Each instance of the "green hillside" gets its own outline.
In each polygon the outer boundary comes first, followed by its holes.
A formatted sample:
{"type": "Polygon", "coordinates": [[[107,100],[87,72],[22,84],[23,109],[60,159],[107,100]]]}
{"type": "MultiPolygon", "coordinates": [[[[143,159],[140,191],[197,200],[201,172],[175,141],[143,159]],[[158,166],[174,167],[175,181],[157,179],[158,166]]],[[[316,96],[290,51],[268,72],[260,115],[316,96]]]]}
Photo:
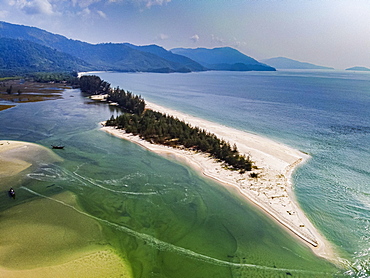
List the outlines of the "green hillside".
{"type": "Polygon", "coordinates": [[[93,69],[93,67],[87,63],[70,55],[58,51],[32,42],[16,39],[0,38],[0,73],[2,76],[28,73],[31,72],[63,71],[84,71],[93,69]]]}

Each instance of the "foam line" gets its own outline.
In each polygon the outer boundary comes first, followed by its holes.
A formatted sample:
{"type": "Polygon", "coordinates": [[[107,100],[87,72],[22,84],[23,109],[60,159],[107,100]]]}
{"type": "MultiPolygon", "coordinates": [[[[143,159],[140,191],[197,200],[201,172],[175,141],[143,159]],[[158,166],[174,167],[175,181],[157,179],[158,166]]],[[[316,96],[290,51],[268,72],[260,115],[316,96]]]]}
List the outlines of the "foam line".
{"type": "Polygon", "coordinates": [[[83,176],[78,174],[75,172],[72,173],[77,176],[79,179],[79,180],[83,179],[82,180],[86,181],[91,184],[104,190],[106,190],[112,192],[121,194],[138,195],[152,195],[157,193],[155,192],[133,192],[118,190],[111,189],[103,186],[88,178],[83,177],[83,176]]]}
{"type": "Polygon", "coordinates": [[[78,209],[71,205],[59,200],[43,195],[32,190],[28,188],[21,186],[20,188],[29,192],[37,196],[48,199],[68,207],[81,214],[88,217],[112,227],[116,229],[124,232],[130,235],[142,240],[161,251],[169,251],[173,252],[202,261],[220,266],[250,268],[279,272],[291,272],[309,274],[315,275],[320,274],[324,274],[326,273],[312,271],[302,270],[296,270],[281,268],[277,268],[271,267],[252,264],[242,263],[237,263],[225,261],[215,258],[204,255],[182,247],[176,246],[158,239],[149,235],[137,232],[129,228],[97,217],[89,214],[78,209]]]}
{"type": "Polygon", "coordinates": [[[157,192],[135,192],[119,190],[115,190],[104,186],[94,181],[79,174],[75,170],[74,172],[70,172],[64,169],[54,165],[56,168],[45,167],[41,169],[46,173],[41,172],[31,173],[27,175],[30,178],[42,181],[50,181],[55,182],[55,179],[66,180],[65,176],[69,178],[73,181],[77,181],[86,186],[91,185],[95,186],[101,189],[115,193],[121,194],[132,195],[153,195],[157,192]]]}

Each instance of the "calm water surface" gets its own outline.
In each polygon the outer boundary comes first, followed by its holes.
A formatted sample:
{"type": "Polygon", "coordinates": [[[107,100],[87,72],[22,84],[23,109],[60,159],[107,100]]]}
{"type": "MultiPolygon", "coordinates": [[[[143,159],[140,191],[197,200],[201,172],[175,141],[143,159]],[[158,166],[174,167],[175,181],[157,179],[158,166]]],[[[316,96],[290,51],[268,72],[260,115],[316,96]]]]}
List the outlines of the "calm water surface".
{"type": "MultiPolygon", "coordinates": [[[[123,258],[129,261],[136,277],[284,277],[290,273],[298,277],[332,277],[337,271],[331,264],[314,256],[308,248],[297,242],[277,225],[247,203],[234,192],[203,178],[186,166],[147,151],[131,143],[113,137],[100,131],[98,123],[119,112],[107,106],[94,104],[85,98],[76,90],[65,91],[63,100],[25,104],[0,112],[0,132],[2,139],[28,141],[44,145],[63,144],[67,148],[57,153],[65,159],[62,163],[46,164],[40,159],[28,173],[17,176],[13,181],[19,189],[16,202],[3,202],[0,206],[1,210],[45,196],[52,196],[66,190],[75,193],[83,210],[102,225],[107,243],[114,247],[123,258]]],[[[310,153],[313,158],[294,175],[295,191],[302,206],[312,220],[350,262],[353,275],[366,277],[369,257],[368,229],[369,221],[369,179],[368,162],[370,157],[369,142],[369,75],[333,72],[311,73],[284,72],[272,73],[242,73],[207,72],[186,74],[141,74],[101,73],[101,77],[114,85],[142,95],[145,99],[201,117],[241,129],[261,134],[310,153]]]]}
{"type": "Polygon", "coordinates": [[[359,275],[369,275],[369,258],[370,244],[369,240],[370,206],[370,74],[358,72],[336,71],[280,71],[276,72],[211,72],[184,74],[127,74],[105,73],[100,76],[115,85],[131,90],[149,100],[197,116],[243,130],[260,134],[294,147],[310,154],[313,158],[296,172],[294,178],[295,191],[301,205],[315,225],[351,259],[354,267],[361,270],[359,275]],[[362,271],[367,268],[367,273],[362,271]]]}

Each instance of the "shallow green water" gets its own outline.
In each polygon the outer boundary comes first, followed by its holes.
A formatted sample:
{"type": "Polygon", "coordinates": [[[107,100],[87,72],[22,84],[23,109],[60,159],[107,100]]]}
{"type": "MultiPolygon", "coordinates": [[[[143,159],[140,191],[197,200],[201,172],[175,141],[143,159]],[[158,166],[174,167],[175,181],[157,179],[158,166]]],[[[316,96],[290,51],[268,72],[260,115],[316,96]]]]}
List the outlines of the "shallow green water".
{"type": "Polygon", "coordinates": [[[19,203],[25,204],[34,199],[48,197],[52,199],[54,195],[67,190],[75,193],[83,210],[79,212],[86,217],[98,221],[102,227],[106,243],[112,245],[117,252],[131,264],[135,277],[284,277],[290,274],[296,277],[333,277],[338,270],[330,263],[313,255],[310,249],[298,242],[262,213],[251,206],[235,192],[202,177],[187,166],[152,153],[136,145],[111,136],[99,130],[98,122],[109,118],[111,113],[118,113],[106,106],[91,104],[76,91],[67,91],[63,100],[21,105],[13,109],[0,112],[2,138],[35,142],[47,146],[58,143],[65,145],[65,150],[54,150],[65,160],[60,163],[46,164],[40,159],[27,175],[23,174],[14,181],[17,192],[17,199],[12,204],[10,199],[0,209],[4,210],[19,203]]]}

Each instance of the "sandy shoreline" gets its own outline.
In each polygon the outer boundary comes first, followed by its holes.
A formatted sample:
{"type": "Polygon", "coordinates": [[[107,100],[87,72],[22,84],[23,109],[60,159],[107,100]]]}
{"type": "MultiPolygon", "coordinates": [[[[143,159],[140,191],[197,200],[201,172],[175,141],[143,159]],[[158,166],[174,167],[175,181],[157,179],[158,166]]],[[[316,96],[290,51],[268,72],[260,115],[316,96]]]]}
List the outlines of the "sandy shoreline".
{"type": "Polygon", "coordinates": [[[259,173],[259,178],[250,178],[248,173],[244,174],[235,171],[225,170],[222,165],[204,154],[153,144],[113,127],[102,127],[102,130],[115,136],[138,144],[154,152],[164,155],[170,155],[182,160],[191,165],[208,177],[228,186],[234,186],[250,201],[268,214],[309,246],[317,255],[335,261],[335,254],[329,243],[325,240],[311,223],[297,203],[292,190],[291,176],[296,167],[307,160],[309,156],[299,151],[287,146],[259,136],[194,117],[146,101],[147,108],[170,115],[212,133],[233,145],[235,143],[240,153],[250,155],[251,159],[258,168],[255,172],[259,173]]]}

